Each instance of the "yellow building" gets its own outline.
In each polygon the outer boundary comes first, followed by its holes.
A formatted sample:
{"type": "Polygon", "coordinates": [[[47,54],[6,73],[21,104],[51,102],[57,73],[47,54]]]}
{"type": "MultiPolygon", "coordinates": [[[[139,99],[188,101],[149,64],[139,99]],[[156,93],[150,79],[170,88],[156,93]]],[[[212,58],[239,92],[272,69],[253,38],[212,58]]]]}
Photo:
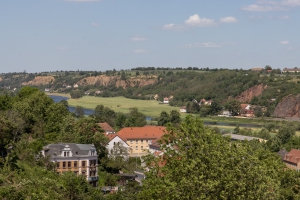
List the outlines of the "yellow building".
{"type": "Polygon", "coordinates": [[[77,175],[81,175],[85,177],[88,182],[95,186],[97,185],[98,177],[98,156],[94,144],[80,144],[68,143],[64,144],[60,143],[61,144],[50,144],[44,147],[42,151],[42,155],[49,158],[52,162],[56,163],[56,170],[59,174],[70,171],[74,172],[77,175]]]}
{"type": "Polygon", "coordinates": [[[160,126],[145,126],[143,127],[127,127],[120,130],[117,134],[122,140],[126,142],[130,149],[129,150],[129,156],[133,157],[137,157],[142,156],[147,154],[149,149],[149,145],[154,141],[158,139],[163,136],[166,132],[166,127],[160,126]]]}

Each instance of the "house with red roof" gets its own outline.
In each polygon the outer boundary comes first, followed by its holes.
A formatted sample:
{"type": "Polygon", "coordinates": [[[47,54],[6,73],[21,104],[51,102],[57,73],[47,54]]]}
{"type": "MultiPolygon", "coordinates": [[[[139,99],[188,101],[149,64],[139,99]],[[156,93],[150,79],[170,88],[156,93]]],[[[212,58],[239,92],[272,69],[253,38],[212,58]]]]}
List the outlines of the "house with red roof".
{"type": "Polygon", "coordinates": [[[289,153],[285,154],[284,157],[283,161],[286,165],[287,167],[292,169],[299,170],[300,168],[300,150],[294,149],[292,149],[289,153]]]}
{"type": "Polygon", "coordinates": [[[108,124],[105,122],[103,123],[98,123],[101,128],[103,129],[106,134],[115,134],[115,130],[108,124]]]}
{"type": "Polygon", "coordinates": [[[253,117],[255,116],[254,113],[253,109],[252,109],[250,104],[241,104],[240,116],[247,117],[253,117]]]}
{"type": "Polygon", "coordinates": [[[117,134],[122,140],[126,142],[130,149],[129,154],[129,156],[134,157],[139,157],[148,154],[149,150],[149,146],[155,141],[163,136],[166,132],[166,127],[160,126],[145,126],[143,127],[126,127],[120,130],[117,134]]]}

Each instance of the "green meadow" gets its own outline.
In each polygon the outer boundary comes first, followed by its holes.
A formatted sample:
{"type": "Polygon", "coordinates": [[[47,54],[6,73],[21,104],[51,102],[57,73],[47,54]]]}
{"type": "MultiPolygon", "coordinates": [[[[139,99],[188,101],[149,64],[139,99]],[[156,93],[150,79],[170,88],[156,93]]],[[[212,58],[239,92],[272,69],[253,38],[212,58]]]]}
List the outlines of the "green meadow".
{"type": "Polygon", "coordinates": [[[142,100],[130,99],[123,97],[110,97],[106,98],[100,97],[85,96],[79,99],[69,99],[68,102],[70,106],[81,106],[85,108],[94,109],[95,109],[97,105],[103,105],[106,107],[108,107],[116,112],[128,113],[130,108],[137,107],[139,111],[148,116],[154,117],[158,117],[162,111],[170,112],[171,110],[175,110],[179,111],[179,107],[172,107],[167,104],[159,104],[159,102],[155,100],[142,100]]]}

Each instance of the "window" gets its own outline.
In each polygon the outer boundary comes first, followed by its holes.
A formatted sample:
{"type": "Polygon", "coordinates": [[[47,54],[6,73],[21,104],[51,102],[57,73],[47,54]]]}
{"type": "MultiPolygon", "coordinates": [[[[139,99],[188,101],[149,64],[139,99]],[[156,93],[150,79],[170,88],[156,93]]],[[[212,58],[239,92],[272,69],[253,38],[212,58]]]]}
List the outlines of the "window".
{"type": "Polygon", "coordinates": [[[114,146],[116,144],[114,141],[114,146]]]}
{"type": "Polygon", "coordinates": [[[136,150],[138,150],[138,146],[136,146],[136,150]]]}
{"type": "Polygon", "coordinates": [[[57,168],[60,168],[60,162],[57,162],[56,165],[57,168]]]}
{"type": "Polygon", "coordinates": [[[82,167],[85,167],[86,164],[85,161],[82,161],[82,167]]]}
{"type": "Polygon", "coordinates": [[[63,162],[63,168],[66,168],[66,162],[63,162]]]}
{"type": "Polygon", "coordinates": [[[143,140],[141,140],[141,143],[143,143],[143,140]]]}
{"type": "Polygon", "coordinates": [[[66,157],[66,152],[64,152],[64,157],[66,157]]]}
{"type": "Polygon", "coordinates": [[[133,144],[133,140],[131,140],[130,143],[133,144]]]}
{"type": "Polygon", "coordinates": [[[77,161],[74,161],[74,166],[76,169],[77,165],[77,161]]]}
{"type": "Polygon", "coordinates": [[[136,144],[138,144],[138,140],[136,140],[136,144]]]}
{"type": "Polygon", "coordinates": [[[71,161],[68,161],[68,168],[71,168],[71,161]]]}
{"type": "Polygon", "coordinates": [[[143,146],[141,146],[141,150],[143,150],[143,146]]]}
{"type": "Polygon", "coordinates": [[[69,152],[67,152],[67,157],[69,157],[69,152]]]}

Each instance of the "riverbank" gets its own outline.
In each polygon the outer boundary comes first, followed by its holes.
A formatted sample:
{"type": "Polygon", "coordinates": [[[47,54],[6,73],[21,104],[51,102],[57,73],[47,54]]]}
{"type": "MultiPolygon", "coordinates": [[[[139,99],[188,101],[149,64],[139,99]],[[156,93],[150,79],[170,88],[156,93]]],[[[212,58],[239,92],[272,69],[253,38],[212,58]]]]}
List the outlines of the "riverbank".
{"type": "Polygon", "coordinates": [[[70,94],[59,93],[55,93],[45,92],[46,96],[47,95],[60,96],[69,98],[70,100],[71,98],[70,94]]]}

